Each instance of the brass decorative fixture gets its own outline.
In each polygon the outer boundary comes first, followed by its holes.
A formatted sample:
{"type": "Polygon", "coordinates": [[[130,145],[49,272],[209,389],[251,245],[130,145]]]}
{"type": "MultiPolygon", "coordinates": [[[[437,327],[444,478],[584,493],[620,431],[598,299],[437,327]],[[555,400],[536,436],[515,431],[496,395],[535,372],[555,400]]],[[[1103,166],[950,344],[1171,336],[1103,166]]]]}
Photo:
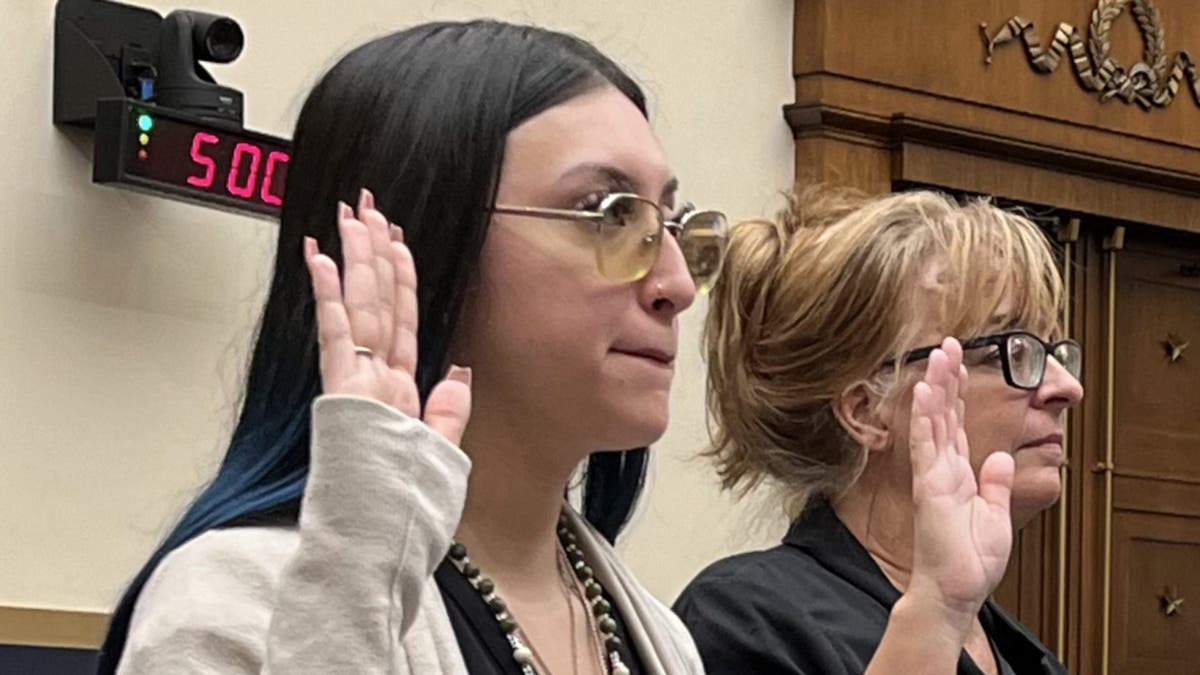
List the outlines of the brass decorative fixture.
{"type": "Polygon", "coordinates": [[[1190,346],[1190,341],[1185,341],[1175,333],[1169,333],[1163,344],[1166,349],[1170,362],[1175,363],[1182,359],[1184,351],[1190,346]]]}
{"type": "Polygon", "coordinates": [[[1117,98],[1127,103],[1136,103],[1146,110],[1166,107],[1174,100],[1186,78],[1196,101],[1200,106],[1200,76],[1195,62],[1187,52],[1177,52],[1172,60],[1166,49],[1165,32],[1161,16],[1151,0],[1099,0],[1097,8],[1093,10],[1086,40],[1079,29],[1067,23],[1059,24],[1048,47],[1043,47],[1032,22],[1020,16],[1011,17],[995,35],[988,35],[988,23],[979,24],[985,48],[985,63],[990,64],[996,47],[1021,39],[1030,62],[1037,71],[1046,74],[1053,72],[1065,56],[1069,55],[1079,81],[1086,90],[1099,92],[1102,102],[1117,98]],[[1128,69],[1112,56],[1112,25],[1128,8],[1136,21],[1144,42],[1143,59],[1128,69]]]}
{"type": "Polygon", "coordinates": [[[1177,615],[1180,611],[1184,603],[1185,599],[1179,596],[1178,589],[1174,587],[1167,587],[1164,592],[1160,597],[1162,601],[1162,611],[1168,618],[1177,615]]]}

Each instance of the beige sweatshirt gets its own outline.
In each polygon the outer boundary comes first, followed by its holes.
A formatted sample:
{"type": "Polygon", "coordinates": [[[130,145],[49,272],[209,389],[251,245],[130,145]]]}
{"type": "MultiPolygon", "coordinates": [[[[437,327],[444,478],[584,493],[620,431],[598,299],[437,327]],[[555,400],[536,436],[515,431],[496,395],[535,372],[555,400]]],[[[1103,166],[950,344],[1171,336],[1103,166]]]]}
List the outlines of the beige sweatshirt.
{"type": "MultiPolygon", "coordinates": [[[[209,531],[169,554],[149,579],[136,604],[118,675],[233,674],[467,674],[433,573],[449,547],[462,515],[471,463],[464,453],[419,422],[382,403],[352,396],[323,396],[314,403],[311,469],[297,527],[246,527],[209,531]]],[[[693,641],[680,621],[631,577],[608,544],[575,513],[571,512],[587,558],[625,620],[630,638],[649,674],[699,674],[704,671],[693,641]]]]}

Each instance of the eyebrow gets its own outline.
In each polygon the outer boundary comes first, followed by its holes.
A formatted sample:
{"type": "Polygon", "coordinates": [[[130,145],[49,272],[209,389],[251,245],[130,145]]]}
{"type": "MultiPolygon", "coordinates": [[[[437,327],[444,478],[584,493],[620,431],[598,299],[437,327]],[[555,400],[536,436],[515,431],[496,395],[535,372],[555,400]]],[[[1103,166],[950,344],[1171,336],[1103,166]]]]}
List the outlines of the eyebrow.
{"type": "MultiPolygon", "coordinates": [[[[579,176],[588,177],[599,177],[618,191],[639,193],[637,181],[620,169],[612,165],[597,163],[584,163],[576,166],[564,173],[560,178],[560,182],[579,176]]],[[[680,182],[678,178],[673,176],[665,183],[660,196],[660,201],[664,201],[678,191],[680,182]]]]}

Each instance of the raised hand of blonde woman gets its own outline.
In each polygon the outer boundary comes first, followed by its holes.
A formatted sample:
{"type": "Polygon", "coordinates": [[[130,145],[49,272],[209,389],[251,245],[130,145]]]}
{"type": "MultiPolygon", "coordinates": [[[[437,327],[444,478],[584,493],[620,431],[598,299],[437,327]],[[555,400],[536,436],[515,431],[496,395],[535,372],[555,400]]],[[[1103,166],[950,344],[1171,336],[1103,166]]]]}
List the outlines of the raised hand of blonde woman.
{"type": "Polygon", "coordinates": [[[1009,505],[1014,471],[1013,457],[1005,453],[994,453],[986,458],[977,477],[970,461],[969,445],[963,423],[965,411],[961,395],[967,386],[968,374],[962,363],[963,350],[957,341],[950,337],[930,356],[925,378],[913,388],[910,442],[915,510],[913,568],[905,595],[936,605],[955,626],[967,632],[984,601],[1000,581],[1008,562],[1014,536],[1009,505]]]}
{"type": "Polygon", "coordinates": [[[412,256],[403,239],[403,232],[376,209],[371,192],[362,190],[356,211],[344,203],[338,203],[338,225],[341,242],[344,274],[340,277],[336,263],[320,251],[314,238],[305,237],[304,254],[311,276],[316,308],[321,382],[325,394],[348,394],[370,398],[389,405],[423,422],[455,445],[459,444],[471,411],[470,370],[453,366],[445,379],[435,386],[422,409],[415,377],[417,361],[417,280],[412,256]]]}

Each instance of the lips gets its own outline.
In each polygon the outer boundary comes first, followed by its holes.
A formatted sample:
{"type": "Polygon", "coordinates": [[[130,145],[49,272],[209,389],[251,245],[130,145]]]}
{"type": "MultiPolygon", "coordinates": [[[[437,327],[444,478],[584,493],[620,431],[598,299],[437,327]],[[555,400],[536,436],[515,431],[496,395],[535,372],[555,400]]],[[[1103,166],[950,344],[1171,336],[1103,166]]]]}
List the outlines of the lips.
{"type": "Polygon", "coordinates": [[[1040,447],[1050,445],[1057,445],[1061,447],[1063,442],[1063,435],[1060,433],[1053,433],[1031,441],[1022,445],[1017,449],[1040,447]]]}
{"type": "Polygon", "coordinates": [[[675,358],[674,354],[666,351],[653,348],[623,348],[615,347],[611,350],[616,353],[646,359],[665,366],[669,366],[673,364],[675,358]]]}

